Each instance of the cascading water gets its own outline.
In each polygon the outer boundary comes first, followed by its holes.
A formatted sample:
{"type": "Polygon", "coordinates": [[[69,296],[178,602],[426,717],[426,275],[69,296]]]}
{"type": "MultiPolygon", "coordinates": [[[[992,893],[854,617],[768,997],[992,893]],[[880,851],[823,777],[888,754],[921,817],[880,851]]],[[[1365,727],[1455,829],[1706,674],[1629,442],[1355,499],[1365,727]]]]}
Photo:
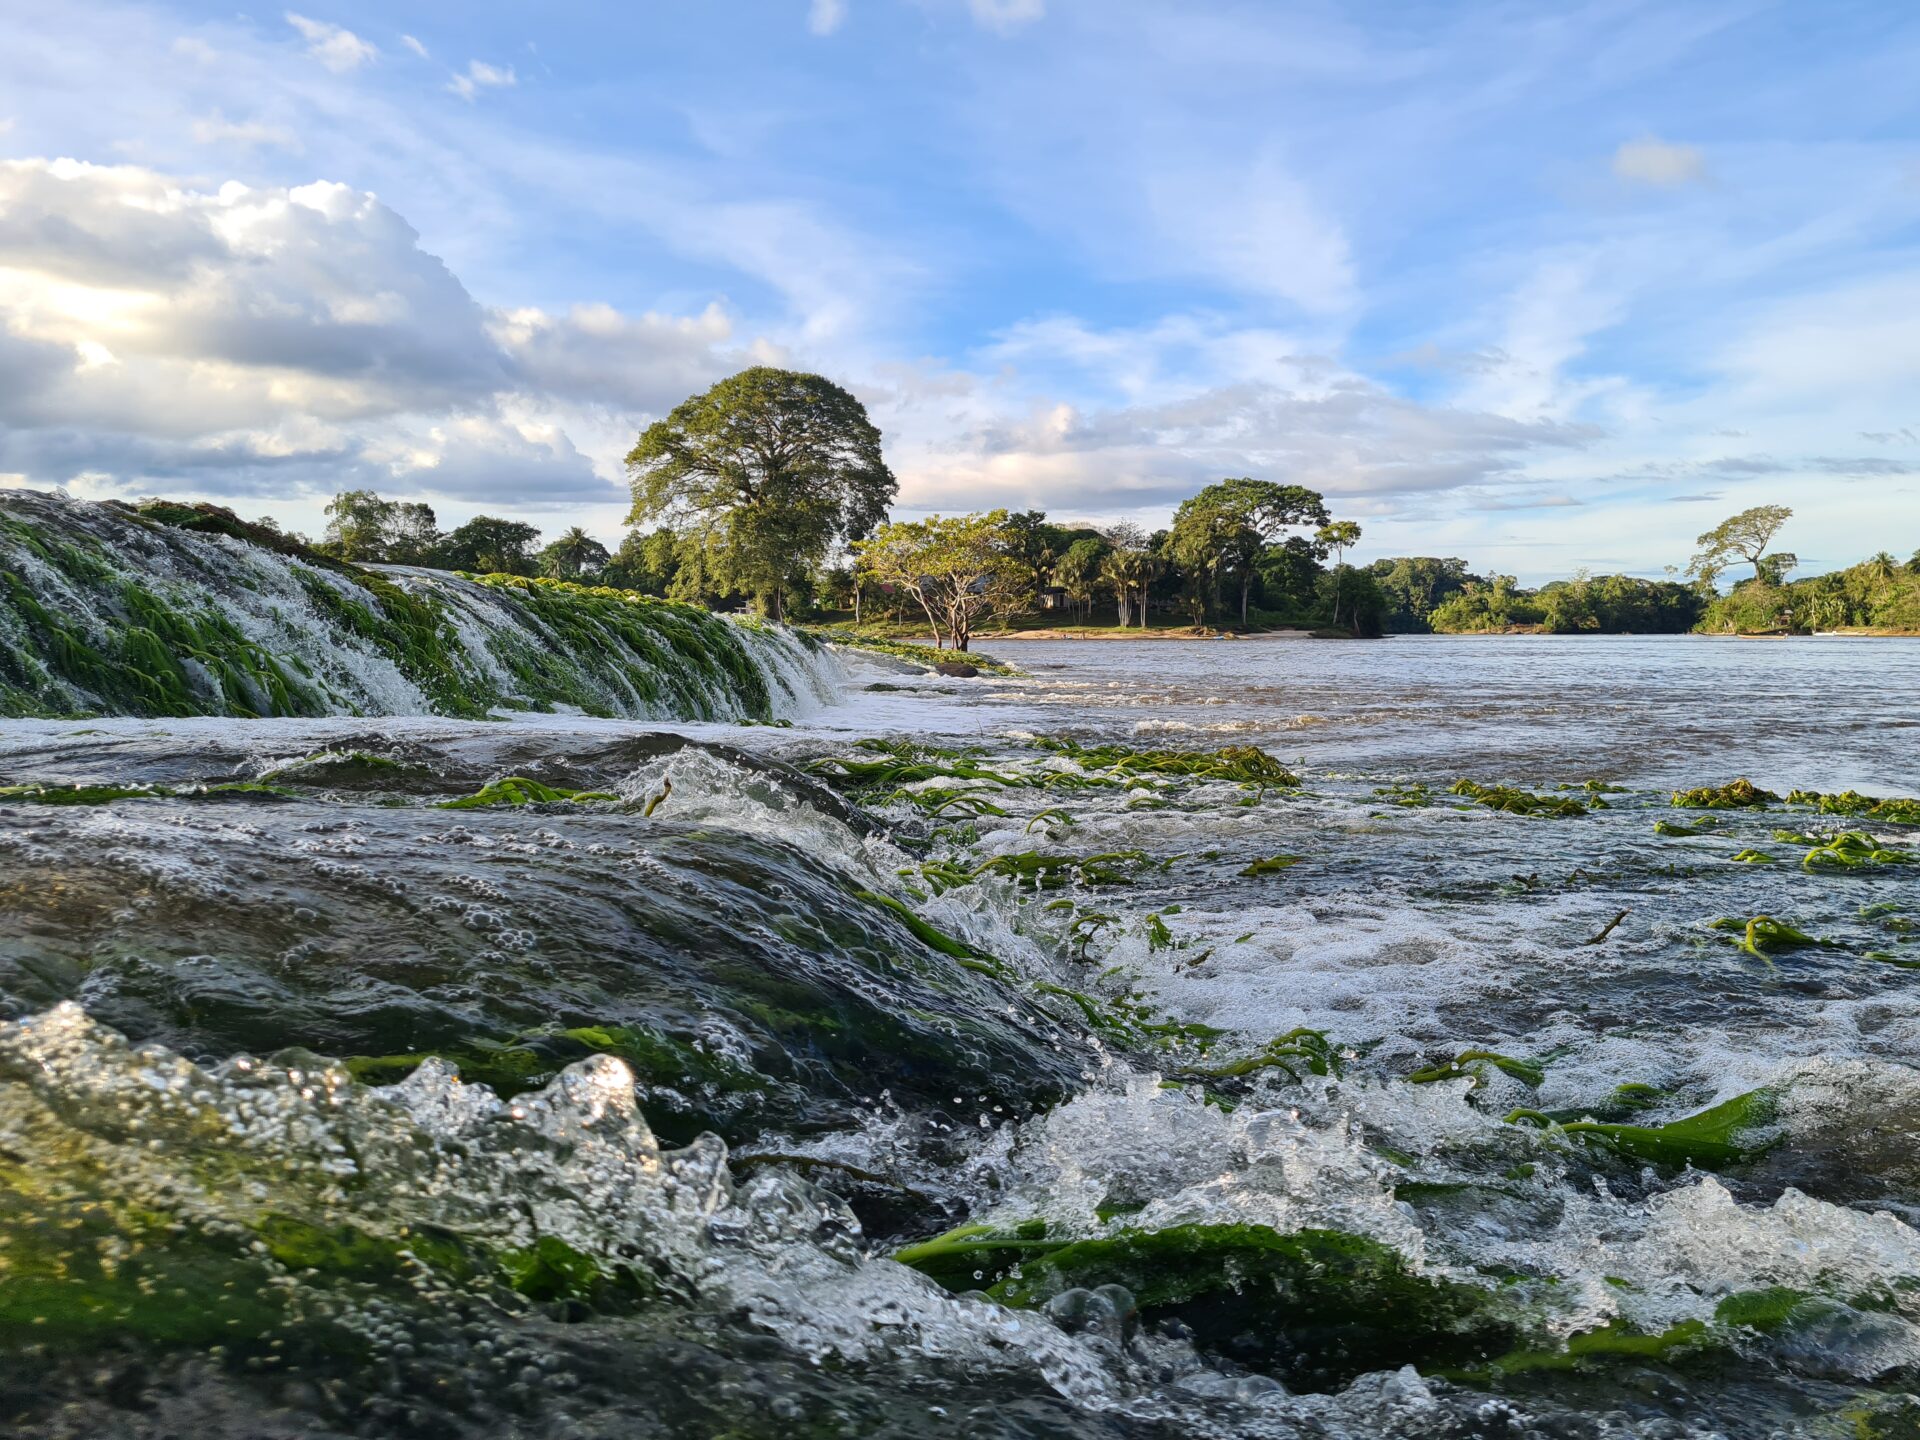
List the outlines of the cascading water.
{"type": "MultiPolygon", "coordinates": [[[[15,722],[0,737],[0,1416],[21,1436],[1019,1437],[1565,1437],[1901,1437],[1920,1423],[1919,801],[1873,801],[1803,772],[1683,797],[1671,721],[1649,749],[1611,707],[1509,682],[1457,738],[1431,725],[1444,664],[1333,721],[1342,697],[1223,704],[1223,669],[1267,685],[1250,646],[1210,652],[1200,686],[1168,679],[1185,660],[1047,649],[1025,678],[962,682],[899,674],[796,727],[665,734],[610,719],[15,722]]],[[[441,617],[472,686],[505,687],[530,636],[572,645],[573,598],[394,571],[385,580],[441,617]]],[[[177,598],[210,572],[284,577],[297,562],[108,516],[115,576],[177,598]]],[[[1840,777],[1897,774],[1901,710],[1871,673],[1824,659],[1823,684],[1862,720],[1827,767],[1840,777]]],[[[336,686],[386,652],[358,632],[315,627],[300,676],[336,686]]],[[[1732,766],[1745,712],[1697,704],[1687,745],[1732,766]]],[[[639,707],[641,685],[581,668],[604,711],[639,707]]],[[[1628,648],[1611,673],[1649,698],[1664,688],[1628,648]]],[[[1267,664],[1352,665],[1352,650],[1306,647],[1267,664]]]]}
{"type": "Polygon", "coordinates": [[[609,590],[503,577],[468,578],[427,569],[342,566],[291,546],[276,551],[231,535],[180,528],[206,522],[210,512],[169,505],[142,512],[27,491],[0,491],[0,715],[485,715],[493,711],[573,709],[588,715],[690,720],[775,719],[816,706],[832,694],[833,660],[789,632],[609,590]]]}

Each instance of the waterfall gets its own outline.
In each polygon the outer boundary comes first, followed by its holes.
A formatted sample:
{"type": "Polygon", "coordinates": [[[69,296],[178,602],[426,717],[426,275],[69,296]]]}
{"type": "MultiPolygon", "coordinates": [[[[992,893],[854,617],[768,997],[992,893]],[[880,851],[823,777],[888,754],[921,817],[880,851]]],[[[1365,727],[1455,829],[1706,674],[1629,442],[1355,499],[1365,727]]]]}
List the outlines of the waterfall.
{"type": "Polygon", "coordinates": [[[344,565],[205,507],[100,505],[40,491],[0,491],[0,716],[439,715],[476,718],[502,711],[576,710],[587,715],[667,720],[774,720],[830,698],[838,662],[812,641],[785,629],[606,588],[504,576],[470,577],[420,568],[344,565]]]}

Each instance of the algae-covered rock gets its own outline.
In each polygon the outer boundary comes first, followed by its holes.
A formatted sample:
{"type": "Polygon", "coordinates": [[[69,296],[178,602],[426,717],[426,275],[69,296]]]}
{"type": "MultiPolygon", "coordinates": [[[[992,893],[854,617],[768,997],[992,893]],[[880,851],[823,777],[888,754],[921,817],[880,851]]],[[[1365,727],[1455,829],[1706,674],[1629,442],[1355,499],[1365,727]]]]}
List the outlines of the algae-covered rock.
{"type": "MultiPolygon", "coordinates": [[[[575,1059],[614,1054],[633,1068],[656,1126],[677,1141],[709,1128],[735,1140],[770,1128],[806,1132],[847,1123],[886,1096],[907,1107],[1022,1115],[1077,1088],[1085,1044],[1024,1000],[996,959],[901,910],[890,914],[839,866],[858,867],[859,815],[791,770],[704,750],[696,758],[739,786],[738,805],[786,805],[799,823],[839,826],[846,854],[795,833],[814,855],[772,838],[673,820],[678,797],[655,811],[611,799],[621,776],[686,746],[596,742],[568,748],[523,737],[404,746],[390,767],[362,743],[341,764],[277,762],[272,806],[212,806],[175,759],[164,795],[136,787],[104,804],[37,806],[32,829],[0,832],[0,1017],[84,995],[90,1012],[132,1037],[211,1057],[300,1046],[343,1058],[366,1081],[389,1083],[434,1054],[507,1094],[539,1085],[575,1059]],[[499,800],[461,809],[435,808],[445,796],[499,800]]],[[[237,756],[215,752],[202,765],[240,769],[237,756]]]]}
{"type": "Polygon", "coordinates": [[[1720,786],[1706,786],[1673,793],[1670,802],[1673,807],[1719,810],[1724,809],[1761,809],[1780,802],[1781,797],[1775,793],[1758,788],[1750,780],[1740,778],[1720,786]]]}
{"type": "Polygon", "coordinates": [[[1286,1234],[1253,1224],[1186,1225],[1160,1231],[1126,1231],[1033,1253],[988,1291],[999,1301],[1022,1308],[1043,1305],[1070,1290],[1117,1284],[1130,1293],[1145,1322],[1175,1321],[1188,1328],[1202,1347],[1280,1379],[1295,1389],[1334,1389],[1361,1373],[1411,1364],[1421,1368],[1466,1364],[1511,1349],[1521,1329],[1493,1288],[1422,1275],[1393,1249],[1366,1237],[1317,1228],[1286,1234]]]}

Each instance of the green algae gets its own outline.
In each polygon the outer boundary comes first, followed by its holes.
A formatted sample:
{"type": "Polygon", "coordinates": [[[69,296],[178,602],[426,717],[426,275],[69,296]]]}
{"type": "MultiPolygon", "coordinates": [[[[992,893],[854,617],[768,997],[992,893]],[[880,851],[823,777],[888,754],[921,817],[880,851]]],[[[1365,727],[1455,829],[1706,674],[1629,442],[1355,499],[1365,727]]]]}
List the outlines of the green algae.
{"type": "Polygon", "coordinates": [[[1669,1092],[1657,1086],[1643,1082],[1624,1082],[1615,1087],[1612,1097],[1612,1108],[1617,1112],[1637,1113],[1657,1106],[1669,1097],[1669,1092]]]}
{"type": "Polygon", "coordinates": [[[1779,1109],[1779,1092],[1769,1086],[1733,1098],[1694,1115],[1656,1126],[1581,1120],[1559,1123],[1538,1110],[1516,1109],[1506,1117],[1508,1123],[1537,1126],[1557,1133],[1595,1141],[1629,1158],[1677,1170],[1689,1165],[1704,1169],[1718,1169],[1752,1162],[1780,1141],[1779,1132],[1773,1128],[1779,1109]]]}
{"type": "Polygon", "coordinates": [[[1708,928],[1718,931],[1736,933],[1741,937],[1735,942],[1739,948],[1760,959],[1767,960],[1774,954],[1807,948],[1835,948],[1835,942],[1817,938],[1788,923],[1761,914],[1745,921],[1732,917],[1723,917],[1710,923],[1708,928]]]}
{"type": "Polygon", "coordinates": [[[902,923],[916,938],[933,950],[957,960],[969,968],[1000,978],[1007,976],[1006,967],[998,959],[929,923],[898,899],[867,890],[854,890],[854,897],[889,913],[902,923]]]}
{"type": "Polygon", "coordinates": [[[1882,846],[1875,837],[1865,831],[1848,831],[1826,837],[1811,837],[1816,840],[1803,859],[1803,867],[1809,870],[1853,870],[1914,864],[1918,858],[1913,851],[1882,846]]]}
{"type": "Polygon", "coordinates": [[[1021,673],[1016,667],[986,655],[971,651],[962,652],[939,649],[907,642],[869,637],[847,627],[795,627],[797,632],[817,642],[881,654],[908,661],[929,670],[942,663],[962,663],[971,665],[984,673],[1001,676],[1013,676],[1021,673]]]}
{"type": "Polygon", "coordinates": [[[1212,1080],[1241,1078],[1268,1068],[1279,1068],[1294,1082],[1299,1082],[1301,1071],[1320,1076],[1339,1075],[1341,1070],[1340,1054],[1323,1031],[1299,1027],[1271,1040],[1256,1054],[1220,1066],[1186,1072],[1180,1077],[1212,1080]]]}
{"type": "MultiPolygon", "coordinates": [[[[114,507],[123,525],[211,536],[273,554],[335,648],[380,656],[423,695],[432,713],[478,719],[501,707],[549,710],[568,704],[602,717],[628,710],[694,719],[773,720],[767,675],[752,653],[746,628],[692,607],[611,589],[505,576],[465,577],[495,594],[519,622],[489,634],[490,658],[468,653],[444,596],[444,580],[404,581],[333,558],[211,506],[156,502],[140,508],[114,507]],[[511,677],[506,690],[494,677],[494,661],[511,677]]],[[[179,580],[121,573],[117,563],[141,552],[83,530],[0,517],[0,541],[50,568],[86,608],[71,616],[30,586],[14,565],[0,571],[0,715],[319,716],[359,708],[297,655],[275,654],[248,637],[208,591],[255,590],[259,580],[237,555],[178,549],[179,580]]]]}
{"type": "Polygon", "coordinates": [[[1028,851],[994,857],[977,866],[970,874],[975,877],[991,875],[1013,879],[1017,885],[1039,890],[1054,890],[1071,883],[1091,887],[1131,885],[1138,870],[1154,864],[1142,850],[1128,850],[1081,856],[1050,854],[1028,851]]]}
{"type": "Polygon", "coordinates": [[[1585,802],[1568,795],[1554,796],[1537,794],[1506,786],[1486,785],[1462,778],[1449,787],[1449,793],[1466,797],[1480,805],[1504,813],[1551,818],[1570,818],[1587,815],[1590,809],[1604,807],[1605,801],[1596,796],[1585,802]]]}
{"type": "Polygon", "coordinates": [[[57,613],[29,589],[24,578],[10,569],[0,570],[0,623],[26,639],[26,651],[11,646],[1,681],[10,696],[5,709],[18,714],[118,714],[164,717],[211,715],[317,715],[327,713],[328,698],[307,679],[247,638],[225,614],[209,609],[187,612],[141,583],[112,575],[104,566],[104,551],[86,552],[72,546],[49,552],[66,580],[94,600],[105,616],[98,626],[57,613]]]}
{"type": "MultiPolygon", "coordinates": [[[[1727,1294],[1716,1303],[1711,1320],[1686,1319],[1659,1331],[1645,1331],[1620,1318],[1571,1336],[1559,1347],[1520,1348],[1482,1367],[1440,1372],[1446,1378],[1482,1387],[1529,1373],[1591,1371],[1618,1365],[1673,1364],[1710,1352],[1732,1352],[1739,1346],[1741,1335],[1776,1336],[1827,1311],[1834,1302],[1813,1293],[1784,1285],[1727,1294]]],[[[1877,1297],[1861,1296],[1855,1308],[1877,1308],[1877,1297]]]]}
{"type": "Polygon", "coordinates": [[[1420,1274],[1394,1249],[1363,1236],[1319,1228],[1283,1233],[1255,1224],[1195,1224],[1154,1231],[1130,1230],[1060,1246],[1035,1246],[986,1291],[995,1299],[1017,1308],[1035,1308],[1071,1290],[1118,1284],[1130,1294],[1144,1322],[1180,1322],[1203,1347],[1277,1376],[1296,1389],[1333,1389],[1360,1373],[1410,1364],[1427,1369],[1482,1360],[1510,1349],[1522,1331],[1516,1315],[1494,1288],[1420,1274]]]}
{"type": "Polygon", "coordinates": [[[805,769],[816,776],[862,789],[893,789],[936,779],[959,779],[992,784],[1004,788],[1015,788],[1040,783],[1036,780],[999,771],[965,760],[923,760],[895,758],[868,761],[844,757],[820,757],[806,763],[805,769]]]}
{"type": "Polygon", "coordinates": [[[110,804],[124,800],[179,799],[253,799],[281,800],[296,798],[294,791],[264,782],[225,782],[208,785],[179,787],[152,785],[48,785],[36,783],[0,786],[0,804],[13,803],[53,806],[88,806],[110,804]]]}
{"type": "Polygon", "coordinates": [[[1404,808],[1425,808],[1431,806],[1435,798],[1430,788],[1424,783],[1415,782],[1407,784],[1396,784],[1384,787],[1376,787],[1371,793],[1404,808]]]}
{"type": "Polygon", "coordinates": [[[537,709],[570,703],[590,714],[610,714],[609,700],[624,695],[646,710],[664,709],[684,719],[727,719],[721,705],[731,703],[751,719],[772,720],[772,695],[747,642],[747,629],[691,606],[623,590],[558,580],[493,574],[463,577],[514,603],[548,645],[503,657],[537,709]]]}
{"type": "Polygon", "coordinates": [[[1673,792],[1670,803],[1673,807],[1717,810],[1749,808],[1758,809],[1780,802],[1781,797],[1771,792],[1759,789],[1744,777],[1726,784],[1673,792]]]}
{"type": "Polygon", "coordinates": [[[1408,1084],[1426,1084],[1467,1077],[1472,1081],[1471,1089],[1479,1089],[1487,1082],[1489,1069],[1497,1070],[1535,1089],[1545,1081],[1545,1065],[1541,1062],[1513,1057],[1487,1049],[1474,1048],[1462,1051],[1450,1060],[1419,1070],[1407,1076],[1408,1084]]]}
{"type": "Polygon", "coordinates": [[[1246,866],[1237,873],[1244,877],[1258,877],[1279,873],[1305,860],[1303,856],[1283,854],[1257,859],[1246,866]]]}
{"type": "Polygon", "coordinates": [[[642,1085],[710,1087],[730,1093],[765,1089],[766,1077],[695,1044],[652,1029],[614,1024],[537,1029],[506,1038],[474,1036],[411,1053],[349,1057],[340,1063],[358,1082],[379,1086],[405,1080],[425,1059],[436,1058],[454,1066],[464,1082],[482,1084],[506,1098],[547,1085],[569,1064],[599,1053],[625,1061],[642,1085]]]}
{"type": "Polygon", "coordinates": [[[920,1272],[951,1291],[976,1290],[999,1281],[1030,1257],[1067,1246],[1068,1240],[1048,1238],[1048,1222],[1038,1218],[1004,1229],[985,1223],[968,1223],[928,1240],[894,1250],[891,1259],[920,1272]]]}
{"type": "Polygon", "coordinates": [[[1670,837],[1695,837],[1716,835],[1721,825],[1714,817],[1706,817],[1697,823],[1689,825],[1665,819],[1656,819],[1652,827],[1654,834],[1670,837]]]}
{"type": "Polygon", "coordinates": [[[1181,751],[1140,749],[1115,743],[1088,747],[1066,739],[1041,737],[1029,742],[1036,748],[1070,759],[1087,770],[1121,776],[1166,776],[1231,782],[1262,787],[1294,788],[1302,784],[1300,778],[1264,750],[1252,745],[1231,746],[1215,751],[1181,751]]]}
{"type": "Polygon", "coordinates": [[[1566,1372],[1614,1364],[1664,1362],[1706,1347],[1712,1341],[1711,1329],[1705,1321],[1686,1320],[1657,1333],[1645,1333],[1622,1321],[1612,1321],[1601,1327],[1570,1336],[1559,1348],[1517,1348],[1481,1367],[1443,1369],[1437,1373],[1443,1378],[1483,1387],[1509,1377],[1539,1372],[1566,1372]]]}
{"type": "Polygon", "coordinates": [[[581,791],[549,786],[524,777],[507,776],[489,783],[473,795],[438,803],[435,808],[456,810],[570,803],[618,802],[622,798],[609,792],[581,791]]]}
{"type": "Polygon", "coordinates": [[[1868,797],[1853,791],[1830,793],[1795,790],[1787,795],[1787,803],[1799,806],[1809,806],[1823,813],[1851,816],[1900,824],[1920,825],[1920,798],[1902,797],[1868,797]]]}

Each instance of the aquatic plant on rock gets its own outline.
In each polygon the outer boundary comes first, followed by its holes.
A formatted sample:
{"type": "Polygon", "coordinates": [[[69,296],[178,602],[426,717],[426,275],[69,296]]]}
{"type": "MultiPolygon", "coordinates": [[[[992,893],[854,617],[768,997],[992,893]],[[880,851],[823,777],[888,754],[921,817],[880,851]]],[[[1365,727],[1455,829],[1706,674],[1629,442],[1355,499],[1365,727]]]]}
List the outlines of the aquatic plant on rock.
{"type": "Polygon", "coordinates": [[[1673,807],[1705,809],[1760,809],[1780,802],[1781,797],[1774,793],[1760,789],[1744,777],[1720,786],[1708,786],[1673,792],[1670,803],[1673,807]]]}
{"type": "Polygon", "coordinates": [[[1694,1115],[1660,1125],[1641,1125],[1583,1120],[1558,1122],[1538,1110],[1516,1109],[1507,1116],[1508,1123],[1537,1126],[1558,1134],[1595,1142],[1635,1160],[1677,1169],[1690,1165],[1704,1169],[1720,1169],[1753,1162],[1782,1140],[1782,1131],[1776,1126],[1781,1092],[1765,1087],[1730,1099],[1694,1115]]]}
{"type": "Polygon", "coordinates": [[[1585,802],[1570,795],[1541,795],[1506,786],[1486,785],[1462,778],[1449,787],[1449,793],[1463,796],[1482,806],[1505,813],[1552,818],[1570,818],[1587,815],[1591,809],[1605,808],[1606,802],[1597,795],[1585,802]]]}
{"type": "Polygon", "coordinates": [[[1128,1230],[1029,1253],[987,1292],[999,1301],[1021,1308],[1044,1307],[1073,1291],[1117,1285],[1129,1293],[1144,1322],[1184,1325],[1202,1348],[1304,1390],[1333,1390],[1361,1373],[1407,1365],[1430,1369],[1489,1358],[1510,1349],[1524,1331],[1517,1311],[1492,1287],[1424,1275],[1392,1248],[1363,1236],[1315,1228],[1285,1234],[1256,1224],[1195,1224],[1154,1231],[1128,1230]]]}

